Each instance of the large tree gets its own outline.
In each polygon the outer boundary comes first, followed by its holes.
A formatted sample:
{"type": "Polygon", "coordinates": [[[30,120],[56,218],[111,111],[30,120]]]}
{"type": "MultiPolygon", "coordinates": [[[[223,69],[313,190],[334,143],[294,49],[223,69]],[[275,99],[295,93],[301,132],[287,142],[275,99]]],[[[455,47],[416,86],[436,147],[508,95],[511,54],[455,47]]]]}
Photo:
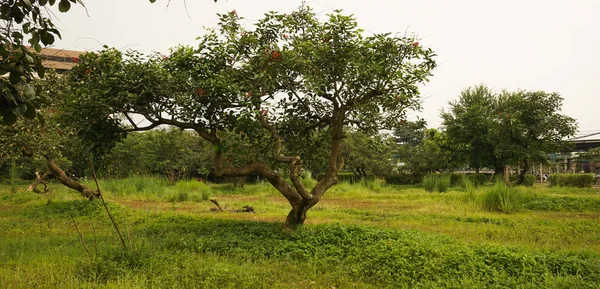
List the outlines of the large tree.
{"type": "Polygon", "coordinates": [[[418,106],[418,85],[426,81],[435,65],[432,51],[419,45],[413,37],[398,36],[387,33],[364,36],[353,17],[342,15],[338,10],[322,22],[309,8],[301,7],[298,11],[288,14],[269,12],[250,29],[243,28],[235,11],[220,16],[219,28],[202,36],[198,48],[178,47],[168,56],[145,57],[137,53],[122,54],[111,49],[82,57],[81,62],[73,71],[69,104],[66,108],[73,119],[80,125],[79,134],[94,143],[99,151],[120,138],[123,132],[147,130],[163,124],[192,130],[214,146],[214,172],[217,176],[230,177],[258,174],[270,182],[289,202],[292,208],[285,221],[289,225],[303,224],[309,209],[317,204],[327,190],[337,182],[337,175],[344,165],[342,150],[345,129],[351,126],[370,132],[396,123],[404,118],[406,110],[418,106]],[[310,142],[317,135],[324,137],[328,148],[325,177],[312,188],[305,187],[298,179],[305,159],[311,157],[310,142]],[[123,118],[130,124],[129,128],[120,125],[123,118]],[[138,125],[137,117],[142,117],[146,123],[138,125]]]}

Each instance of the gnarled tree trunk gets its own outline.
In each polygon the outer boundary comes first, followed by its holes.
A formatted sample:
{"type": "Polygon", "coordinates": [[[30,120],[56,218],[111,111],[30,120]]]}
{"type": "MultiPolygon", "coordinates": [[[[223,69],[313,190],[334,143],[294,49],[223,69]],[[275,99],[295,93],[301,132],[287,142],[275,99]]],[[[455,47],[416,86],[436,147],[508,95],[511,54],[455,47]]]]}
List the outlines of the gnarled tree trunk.
{"type": "Polygon", "coordinates": [[[52,157],[46,156],[47,161],[47,165],[51,173],[55,175],[60,182],[64,185],[81,193],[81,195],[85,197],[90,199],[90,200],[95,198],[100,197],[100,192],[91,189],[80,183],[75,181],[68,177],[64,171],[55,163],[52,157]]]}

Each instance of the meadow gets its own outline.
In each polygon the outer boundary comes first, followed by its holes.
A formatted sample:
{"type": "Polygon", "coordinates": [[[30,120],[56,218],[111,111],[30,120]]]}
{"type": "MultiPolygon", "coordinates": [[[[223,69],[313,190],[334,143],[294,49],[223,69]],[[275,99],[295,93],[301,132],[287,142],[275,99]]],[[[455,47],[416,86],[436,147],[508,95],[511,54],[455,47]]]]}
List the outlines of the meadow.
{"type": "Polygon", "coordinates": [[[390,186],[378,180],[356,184],[342,183],[333,187],[316,207],[309,211],[306,224],[294,230],[284,229],[283,222],[289,210],[288,202],[266,182],[237,188],[229,184],[207,184],[193,180],[171,184],[160,178],[134,177],[121,180],[100,180],[100,186],[125,242],[124,248],[101,202],[86,200],[58,185],[52,185],[48,195],[24,192],[27,182],[0,186],[0,282],[3,288],[362,288],[600,288],[600,190],[593,188],[548,187],[540,184],[530,187],[519,187],[510,193],[512,199],[501,198],[501,210],[488,207],[492,187],[467,188],[449,187],[445,193],[429,192],[417,186],[390,186]],[[224,210],[218,212],[210,199],[217,200],[224,210]],[[252,206],[255,212],[237,212],[244,206],[252,206]]]}

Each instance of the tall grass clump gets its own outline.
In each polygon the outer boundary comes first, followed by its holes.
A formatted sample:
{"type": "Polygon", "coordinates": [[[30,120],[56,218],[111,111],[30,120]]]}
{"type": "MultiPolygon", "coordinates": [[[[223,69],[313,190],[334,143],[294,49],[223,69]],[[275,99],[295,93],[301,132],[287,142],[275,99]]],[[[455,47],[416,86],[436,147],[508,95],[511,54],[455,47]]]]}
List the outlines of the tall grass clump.
{"type": "Polygon", "coordinates": [[[447,192],[447,191],[450,186],[450,177],[448,176],[441,176],[437,178],[436,179],[436,188],[438,192],[442,193],[447,192]]]}
{"type": "Polygon", "coordinates": [[[477,196],[476,192],[475,187],[471,181],[467,178],[465,177],[461,179],[460,185],[461,189],[465,192],[464,197],[466,202],[473,202],[476,200],[477,196]]]}
{"type": "Polygon", "coordinates": [[[424,177],[422,181],[422,185],[427,192],[432,192],[434,191],[436,187],[437,177],[434,175],[428,175],[424,177]]]}
{"type": "Polygon", "coordinates": [[[500,181],[496,181],[495,185],[486,191],[482,196],[481,200],[482,208],[487,211],[491,211],[509,213],[516,211],[522,207],[522,201],[518,187],[507,186],[504,182],[500,181]]]}

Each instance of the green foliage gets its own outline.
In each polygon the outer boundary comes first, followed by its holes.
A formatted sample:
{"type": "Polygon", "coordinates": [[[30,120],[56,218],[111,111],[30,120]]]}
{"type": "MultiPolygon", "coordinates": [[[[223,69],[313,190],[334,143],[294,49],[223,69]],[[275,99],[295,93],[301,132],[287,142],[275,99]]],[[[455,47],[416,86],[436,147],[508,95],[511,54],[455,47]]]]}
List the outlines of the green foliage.
{"type": "Polygon", "coordinates": [[[584,188],[585,187],[592,187],[594,176],[593,174],[551,174],[548,179],[550,186],[568,186],[584,188]]]}
{"type": "Polygon", "coordinates": [[[388,175],[386,175],[384,179],[387,184],[398,185],[413,185],[421,183],[422,178],[420,176],[409,173],[397,172],[399,173],[392,173],[388,175]]]}
{"type": "Polygon", "coordinates": [[[427,192],[432,192],[435,190],[437,183],[438,178],[436,175],[432,174],[425,176],[422,181],[422,185],[427,192]]]}
{"type": "Polygon", "coordinates": [[[518,187],[507,186],[503,181],[497,181],[494,186],[488,189],[482,196],[481,200],[482,208],[487,211],[493,211],[498,212],[511,213],[521,209],[522,207],[522,199],[520,191],[518,187]]]}

